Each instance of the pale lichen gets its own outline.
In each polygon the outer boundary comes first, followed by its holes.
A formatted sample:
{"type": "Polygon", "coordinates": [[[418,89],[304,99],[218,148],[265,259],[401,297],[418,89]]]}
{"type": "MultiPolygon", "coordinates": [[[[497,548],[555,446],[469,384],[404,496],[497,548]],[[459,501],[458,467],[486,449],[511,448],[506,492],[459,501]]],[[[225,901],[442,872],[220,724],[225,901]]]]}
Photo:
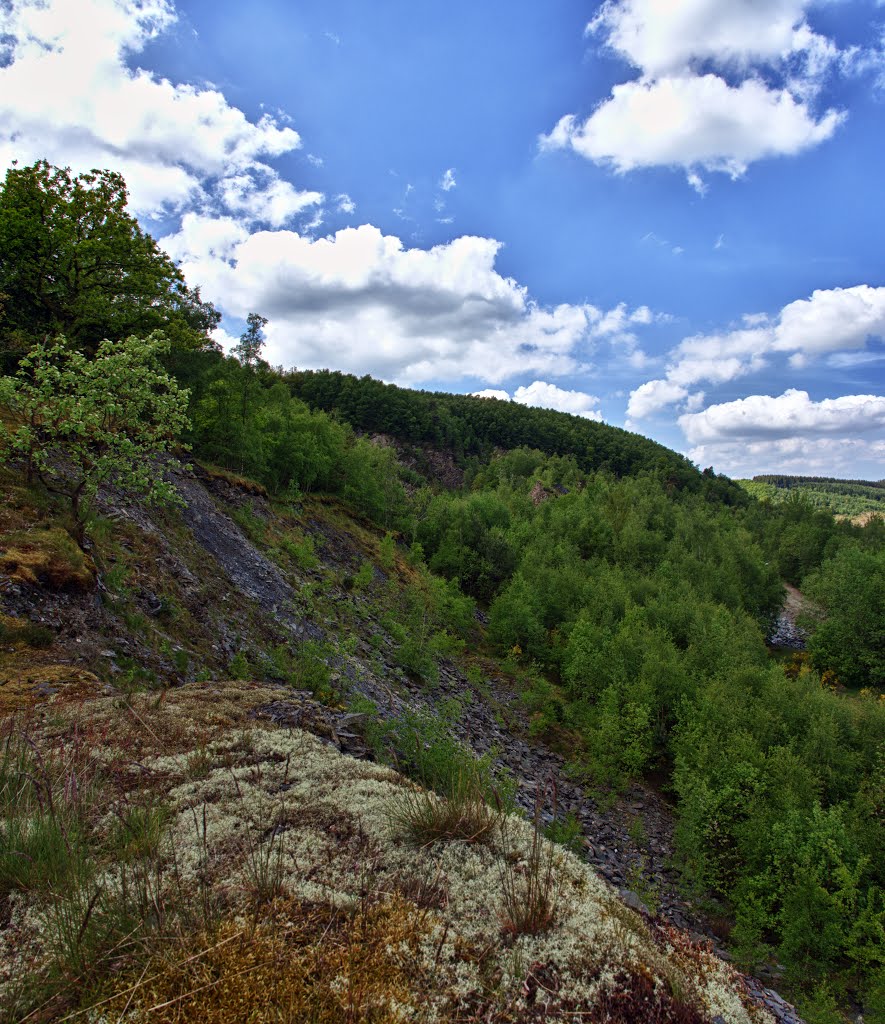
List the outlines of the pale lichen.
{"type": "MultiPolygon", "coordinates": [[[[331,946],[313,952],[326,967],[344,956],[329,978],[328,998],[385,1007],[381,1020],[448,1021],[462,1008],[496,1002],[517,1020],[532,997],[528,974],[540,964],[555,978],[555,999],[546,1020],[575,1019],[565,1007],[589,1007],[627,971],[654,977],[654,992],[679,992],[708,1017],[719,1015],[730,1024],[761,1024],[772,1019],[765,1011],[746,1007],[737,977],[722,961],[684,940],[673,941],[619,902],[613,890],[576,856],[558,847],[552,853],[558,893],[550,927],[534,935],[506,934],[502,879],[506,871],[528,871],[535,832],[531,823],[514,817],[491,843],[444,842],[417,849],[400,840],[390,825],[389,808],[404,785],[401,777],[386,767],[345,757],[313,735],[297,730],[270,727],[249,718],[249,710],[268,695],[264,689],[226,684],[213,687],[186,687],[163,698],[135,697],[123,708],[106,698],[80,705],[75,714],[95,729],[125,723],[116,733],[124,745],[134,728],[140,739],[139,763],[155,794],[171,811],[159,854],[164,898],[171,903],[215,901],[223,921],[268,944],[298,927],[305,908],[326,908],[331,946]],[[341,932],[341,919],[353,928],[373,922],[373,934],[341,932]],[[284,893],[285,910],[260,902],[284,893]],[[191,769],[196,749],[201,757],[198,778],[191,769]]],[[[49,954],[41,942],[50,908],[44,900],[15,897],[13,926],[0,933],[0,997],[32,963],[49,954]]],[[[112,1018],[139,1022],[147,1007],[135,996],[112,1018]]],[[[121,885],[114,865],[106,865],[98,881],[111,894],[121,885]]],[[[107,833],[109,808],[95,818],[107,833]]]]}

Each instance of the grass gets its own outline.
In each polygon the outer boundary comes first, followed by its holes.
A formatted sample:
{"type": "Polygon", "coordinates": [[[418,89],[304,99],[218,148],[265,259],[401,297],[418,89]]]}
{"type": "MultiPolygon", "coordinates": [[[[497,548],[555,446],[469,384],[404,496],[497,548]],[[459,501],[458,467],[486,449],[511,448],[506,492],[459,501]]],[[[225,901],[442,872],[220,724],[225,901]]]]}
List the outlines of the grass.
{"type": "Polygon", "coordinates": [[[90,780],[84,778],[78,766],[78,750],[72,750],[67,759],[42,757],[27,735],[13,729],[4,737],[0,754],[0,896],[16,890],[57,890],[84,873],[89,856],[85,840],[84,811],[90,780]]]}
{"type": "Polygon", "coordinates": [[[257,921],[261,910],[285,894],[285,837],[286,831],[283,814],[279,811],[269,829],[251,829],[244,839],[243,869],[246,882],[246,886],[253,912],[253,920],[257,921]]]}
{"type": "MultiPolygon", "coordinates": [[[[257,722],[253,713],[280,692],[251,682],[184,686],[163,693],[55,702],[51,719],[7,731],[0,767],[3,818],[40,816],[65,822],[67,863],[15,891],[9,924],[0,928],[0,1018],[18,1021],[146,1019],[159,1022],[225,1024],[249,1020],[393,1024],[407,1018],[427,1024],[599,1019],[598,1008],[647,1007],[649,1020],[694,1023],[675,1003],[680,992],[692,992],[693,951],[671,964],[665,957],[666,939],[617,902],[587,866],[542,838],[539,827],[512,816],[502,829],[502,807],[480,801],[489,776],[475,761],[472,775],[453,775],[449,798],[423,791],[385,767],[341,756],[314,736],[257,722]],[[412,793],[422,798],[415,843],[393,839],[386,812],[412,793]],[[626,963],[652,982],[643,989],[628,969],[613,992],[605,986],[626,963]],[[610,907],[619,907],[636,926],[620,937],[610,907]]],[[[728,1024],[750,1024],[731,989],[710,1001],[711,1015],[727,1011],[728,1024]]],[[[439,781],[460,760],[438,745],[430,766],[439,781]]]]}
{"type": "Polygon", "coordinates": [[[267,497],[268,493],[266,488],[261,484],[249,478],[217,466],[206,463],[199,463],[200,468],[210,480],[221,480],[235,488],[247,493],[258,496],[267,497]]]}
{"type": "Polygon", "coordinates": [[[19,644],[33,648],[45,648],[52,645],[55,636],[51,629],[29,621],[8,616],[0,615],[0,643],[19,644]]]}
{"type": "Polygon", "coordinates": [[[91,588],[95,581],[95,569],[90,557],[82,551],[65,529],[57,525],[39,525],[31,529],[16,531],[6,536],[0,555],[0,569],[17,581],[34,585],[46,584],[57,590],[86,590],[91,588]]]}
{"type": "MultiPolygon", "coordinates": [[[[530,846],[525,857],[519,857],[511,847],[509,833],[506,827],[503,832],[505,854],[501,866],[501,882],[503,901],[502,926],[505,933],[515,936],[543,934],[552,928],[559,913],[560,887],[555,845],[544,840],[540,820],[541,811],[547,791],[537,793],[530,846]]],[[[551,782],[546,789],[552,789],[555,821],[556,813],[556,796],[555,787],[551,782]]]]}
{"type": "Polygon", "coordinates": [[[502,815],[485,802],[483,780],[476,768],[463,767],[451,781],[445,796],[440,796],[429,790],[418,787],[404,789],[391,803],[388,810],[388,821],[393,833],[416,847],[425,847],[437,842],[460,841],[471,843],[492,843],[501,825],[502,815]]]}

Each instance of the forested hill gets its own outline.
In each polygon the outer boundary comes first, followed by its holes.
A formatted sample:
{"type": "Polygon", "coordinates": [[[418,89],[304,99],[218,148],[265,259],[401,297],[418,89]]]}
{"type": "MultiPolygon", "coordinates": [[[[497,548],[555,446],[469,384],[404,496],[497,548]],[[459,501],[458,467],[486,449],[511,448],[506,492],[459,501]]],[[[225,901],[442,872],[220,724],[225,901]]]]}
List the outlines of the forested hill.
{"type": "Polygon", "coordinates": [[[814,507],[839,515],[855,516],[870,512],[885,513],[885,481],[846,480],[828,477],[778,475],[757,475],[751,480],[736,481],[750,494],[761,500],[779,504],[799,497],[814,507]]]}
{"type": "Polygon", "coordinates": [[[612,426],[562,412],[530,407],[496,399],[405,389],[364,376],[360,378],[333,370],[293,371],[285,376],[292,393],[316,409],[335,412],[358,431],[385,433],[404,443],[423,444],[452,451],[456,458],[490,455],[495,449],[511,450],[526,445],[550,455],[572,456],[583,471],[606,470],[620,477],[644,471],[654,472],[681,489],[698,490],[701,485],[701,475],[685,457],[645,437],[612,426]]]}
{"type": "Polygon", "coordinates": [[[753,477],[753,482],[769,483],[781,488],[788,488],[806,485],[816,486],[821,485],[836,485],[836,489],[859,487],[878,489],[885,491],[885,480],[876,481],[858,480],[849,480],[831,477],[802,476],[792,475],[758,475],[753,477]]]}

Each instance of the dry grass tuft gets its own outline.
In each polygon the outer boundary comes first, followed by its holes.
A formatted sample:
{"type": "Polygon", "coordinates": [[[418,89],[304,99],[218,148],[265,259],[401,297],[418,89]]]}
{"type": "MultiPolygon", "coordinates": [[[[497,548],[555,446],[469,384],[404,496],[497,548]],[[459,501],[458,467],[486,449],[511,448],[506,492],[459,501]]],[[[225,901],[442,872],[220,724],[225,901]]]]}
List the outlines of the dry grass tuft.
{"type": "MultiPolygon", "coordinates": [[[[502,924],[505,933],[513,936],[542,934],[550,930],[556,921],[559,911],[560,877],[556,861],[557,854],[556,845],[543,838],[539,814],[546,794],[540,791],[537,796],[530,846],[525,857],[520,857],[511,847],[509,829],[505,826],[502,830],[504,853],[501,869],[501,881],[503,901],[502,924]]],[[[556,795],[554,791],[554,819],[556,810],[556,795]]]]}
{"type": "Polygon", "coordinates": [[[94,585],[96,573],[94,564],[90,556],[84,553],[65,530],[57,526],[41,526],[27,531],[19,531],[6,538],[5,548],[0,555],[0,570],[18,582],[48,585],[55,589],[88,590],[94,585]]]}
{"type": "Polygon", "coordinates": [[[268,491],[263,485],[251,479],[216,466],[208,464],[199,464],[201,468],[210,480],[221,480],[243,492],[264,497],[268,497],[268,491]]]}
{"type": "Polygon", "coordinates": [[[431,791],[417,787],[404,788],[390,803],[388,810],[388,822],[393,834],[420,848],[439,842],[456,841],[487,844],[493,841],[503,816],[485,802],[481,781],[469,768],[461,770],[451,784],[445,799],[431,791]]]}

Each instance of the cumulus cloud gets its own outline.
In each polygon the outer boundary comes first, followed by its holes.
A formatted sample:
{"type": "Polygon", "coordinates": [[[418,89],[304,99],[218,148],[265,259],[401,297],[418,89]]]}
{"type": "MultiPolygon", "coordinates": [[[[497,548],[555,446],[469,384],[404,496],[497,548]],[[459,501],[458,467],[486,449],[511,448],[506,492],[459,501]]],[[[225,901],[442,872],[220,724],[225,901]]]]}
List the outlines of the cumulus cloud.
{"type": "Polygon", "coordinates": [[[356,208],[356,204],[347,193],[341,193],[335,197],[338,211],[347,214],[351,214],[355,212],[356,208]]]}
{"type": "Polygon", "coordinates": [[[687,397],[688,393],[687,389],[671,381],[660,379],[649,381],[641,385],[630,394],[628,402],[627,413],[631,419],[642,419],[668,405],[679,401],[687,397]]]}
{"type": "Polygon", "coordinates": [[[542,381],[535,381],[526,387],[518,387],[513,396],[513,401],[519,404],[556,410],[599,421],[603,418],[601,412],[595,407],[599,401],[598,397],[575,390],[566,390],[542,381]]]}
{"type": "Polygon", "coordinates": [[[602,413],[595,407],[599,401],[597,397],[580,391],[563,389],[544,381],[536,380],[531,385],[518,387],[511,397],[506,390],[487,389],[473,393],[475,397],[509,400],[521,405],[551,409],[598,421],[602,419],[602,413]]]}
{"type": "Polygon", "coordinates": [[[628,409],[630,417],[643,418],[686,398],[689,388],[701,382],[721,384],[761,370],[778,354],[787,354],[791,365],[796,368],[827,353],[844,353],[864,349],[871,338],[885,339],[885,288],[864,285],[814,291],[810,297],[789,303],[773,319],[761,314],[746,317],[744,326],[730,331],[686,338],[670,354],[666,379],[646,382],[631,393],[628,409]]]}
{"type": "Polygon", "coordinates": [[[725,172],[735,179],[745,172],[750,163],[765,157],[796,153],[831,136],[844,115],[832,110],[817,120],[807,105],[795,99],[787,89],[772,89],[757,79],[748,79],[735,88],[714,74],[669,76],[663,79],[634,81],[614,86],[610,99],[602,104],[583,123],[570,114],[561,119],[551,134],[541,140],[545,148],[569,147],[590,160],[609,165],[620,174],[638,168],[662,165],[685,167],[696,190],[703,191],[704,183],[692,168],[725,172]]]}
{"type": "Polygon", "coordinates": [[[544,149],[568,148],[621,174],[646,166],[682,167],[690,184],[702,195],[708,187],[700,172],[723,172],[736,179],[751,163],[768,157],[794,155],[831,137],[844,118],[844,111],[815,109],[815,100],[832,71],[860,65],[856,51],[841,51],[833,41],[811,30],[804,15],[811,0],[772,0],[768,3],[728,0],[606,0],[586,31],[639,71],[639,78],[618,84],[587,118],[566,114],[540,142],[544,149]]]}
{"type": "Polygon", "coordinates": [[[881,462],[885,454],[885,397],[873,395],[850,395],[814,402],[806,391],[790,389],[779,396],[753,395],[734,401],[711,406],[703,411],[681,415],[678,421],[691,447],[689,458],[701,465],[713,464],[731,474],[796,471],[832,475],[843,469],[856,474],[860,465],[871,474],[881,474],[881,462]]]}
{"type": "Polygon", "coordinates": [[[77,169],[111,166],[123,173],[129,187],[131,207],[138,214],[156,214],[163,209],[180,210],[195,202],[214,202],[244,217],[278,226],[322,199],[318,192],[300,192],[280,178],[267,161],[300,147],[299,133],[267,114],[253,123],[215,88],[175,83],[129,65],[149,40],[175,23],[174,6],[167,0],[15,0],[0,7],[0,164],[29,163],[41,158],[77,169]]]}
{"type": "Polygon", "coordinates": [[[836,438],[799,436],[786,439],[727,442],[696,446],[687,453],[690,459],[700,466],[713,465],[716,470],[737,478],[764,473],[791,473],[807,475],[879,478],[885,455],[885,439],[836,438]]]}
{"type": "Polygon", "coordinates": [[[859,286],[826,290],[815,290],[810,298],[792,302],[781,311],[774,344],[775,349],[794,353],[792,360],[795,365],[811,357],[831,352],[863,348],[870,337],[885,338],[885,287],[859,286]]]}
{"type": "Polygon", "coordinates": [[[735,401],[711,406],[701,412],[687,413],[679,417],[679,424],[690,444],[706,444],[726,440],[768,438],[791,438],[799,435],[856,434],[885,428],[885,397],[872,395],[850,395],[813,402],[806,391],[789,389],[780,396],[753,395],[735,401]]]}
{"type": "Polygon", "coordinates": [[[290,183],[265,170],[263,174],[247,173],[230,175],[219,181],[218,192],[227,209],[249,220],[267,223],[278,228],[287,223],[297,214],[322,202],[323,194],[311,191],[299,191],[290,183]]]}
{"type": "Polygon", "coordinates": [[[649,76],[664,75],[688,66],[693,62],[706,60],[743,67],[759,62],[774,61],[811,46],[804,16],[809,0],[768,0],[764,3],[738,0],[607,0],[587,27],[587,31],[602,36],[609,47],[649,76]]]}
{"type": "Polygon", "coordinates": [[[476,376],[493,384],[522,373],[557,376],[582,370],[594,342],[615,338],[628,324],[645,324],[654,318],[650,310],[619,307],[607,312],[589,304],[543,307],[534,302],[524,286],[498,273],[494,264],[501,244],[490,238],[463,236],[428,250],[406,248],[401,240],[369,225],[344,229],[318,240],[287,230],[246,232],[234,222],[191,213],[182,218],[181,230],[161,240],[165,249],[181,263],[185,274],[228,313],[241,318],[254,309],[269,317],[267,353],[274,362],[305,367],[334,366],[411,384],[476,376]]]}

